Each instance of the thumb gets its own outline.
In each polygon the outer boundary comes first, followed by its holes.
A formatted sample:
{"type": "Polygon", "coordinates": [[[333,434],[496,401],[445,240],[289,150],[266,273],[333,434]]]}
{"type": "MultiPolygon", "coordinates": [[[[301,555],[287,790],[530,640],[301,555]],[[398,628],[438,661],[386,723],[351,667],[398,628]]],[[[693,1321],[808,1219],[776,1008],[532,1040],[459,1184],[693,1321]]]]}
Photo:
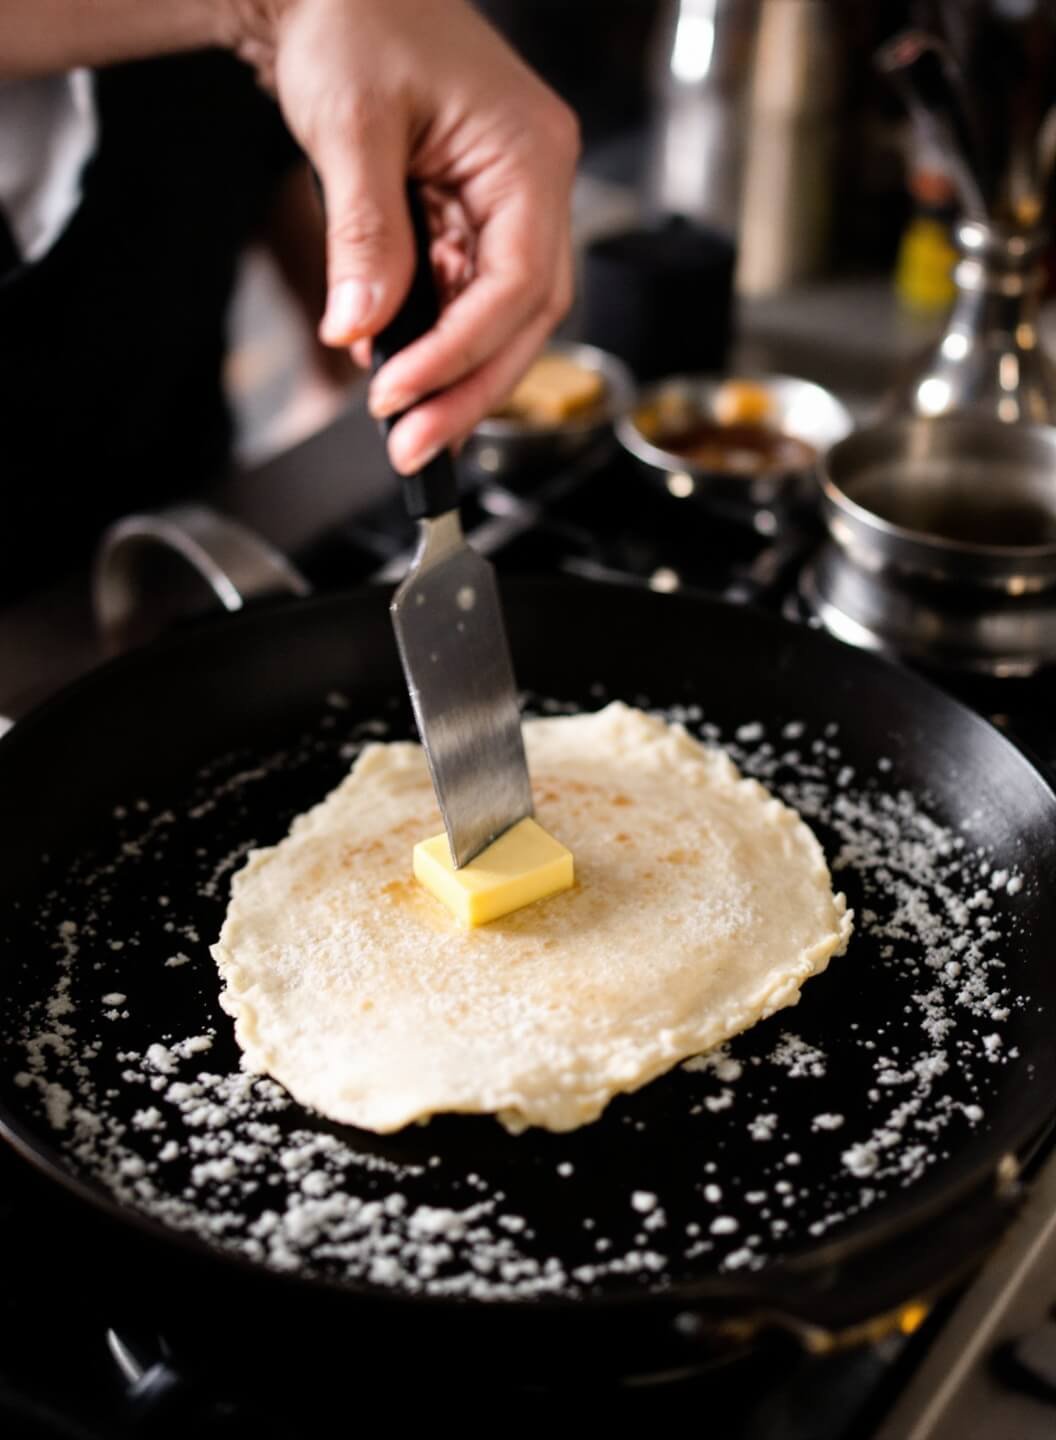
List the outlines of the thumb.
{"type": "Polygon", "coordinates": [[[376,333],[394,316],[411,282],[414,266],[414,243],[405,195],[406,158],[398,147],[384,144],[381,135],[350,137],[346,136],[339,148],[317,157],[327,208],[328,293],[326,309],[319,330],[321,340],[330,345],[348,345],[376,333]]]}

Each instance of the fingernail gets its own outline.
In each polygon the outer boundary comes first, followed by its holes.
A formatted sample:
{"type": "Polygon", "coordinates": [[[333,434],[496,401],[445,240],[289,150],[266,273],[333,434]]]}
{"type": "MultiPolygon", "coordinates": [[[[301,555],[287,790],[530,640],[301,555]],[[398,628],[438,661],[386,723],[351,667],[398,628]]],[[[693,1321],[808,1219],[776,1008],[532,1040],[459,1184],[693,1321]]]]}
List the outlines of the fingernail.
{"type": "Polygon", "coordinates": [[[441,446],[434,444],[417,450],[413,449],[406,454],[402,455],[398,452],[394,454],[390,447],[390,459],[395,469],[403,475],[413,475],[425,469],[428,465],[439,453],[441,446]]]}
{"type": "Polygon", "coordinates": [[[380,299],[380,286],[355,280],[345,280],[336,284],[330,291],[326,310],[320,325],[320,334],[324,342],[332,344],[347,344],[358,338],[357,333],[368,324],[376,312],[380,299]]]}
{"type": "Polygon", "coordinates": [[[368,395],[368,409],[375,419],[384,419],[411,408],[417,399],[415,395],[397,390],[372,387],[368,395]]]}

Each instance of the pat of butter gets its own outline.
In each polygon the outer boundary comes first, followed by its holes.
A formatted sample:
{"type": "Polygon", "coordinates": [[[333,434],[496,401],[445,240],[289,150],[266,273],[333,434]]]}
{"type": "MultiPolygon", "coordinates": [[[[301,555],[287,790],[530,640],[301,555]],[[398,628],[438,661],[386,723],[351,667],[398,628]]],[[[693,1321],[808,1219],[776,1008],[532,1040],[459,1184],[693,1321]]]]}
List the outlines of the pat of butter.
{"type": "Polygon", "coordinates": [[[533,819],[527,818],[517,823],[460,870],[452,862],[446,832],[416,844],[412,855],[415,877],[467,927],[477,926],[570,888],[574,882],[574,864],[571,852],[552,837],[533,819]]]}

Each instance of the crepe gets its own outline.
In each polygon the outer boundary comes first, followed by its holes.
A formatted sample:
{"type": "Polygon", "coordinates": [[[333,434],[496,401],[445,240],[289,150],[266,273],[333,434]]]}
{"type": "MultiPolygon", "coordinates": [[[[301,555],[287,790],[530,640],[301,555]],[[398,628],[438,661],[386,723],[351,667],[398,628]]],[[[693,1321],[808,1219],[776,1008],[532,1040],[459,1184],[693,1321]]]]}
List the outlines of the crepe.
{"type": "Polygon", "coordinates": [[[527,721],[524,727],[539,822],[575,853],[575,888],[474,930],[465,930],[411,876],[411,846],[441,828],[424,756],[415,743],[371,744],[348,776],[321,804],[297,819],[279,846],[254,852],[237,876],[215,955],[246,1068],[272,1075],[297,1099],[332,1119],[384,1133],[439,1112],[492,1112],[512,1131],[533,1125],[564,1132],[596,1118],[616,1093],[635,1090],[682,1059],[703,1052],[798,998],[800,986],[846,948],[853,924],[842,895],[834,895],[821,846],[799,817],[753,780],[743,779],[727,757],[660,719],[615,703],[598,713],[527,721]]]}

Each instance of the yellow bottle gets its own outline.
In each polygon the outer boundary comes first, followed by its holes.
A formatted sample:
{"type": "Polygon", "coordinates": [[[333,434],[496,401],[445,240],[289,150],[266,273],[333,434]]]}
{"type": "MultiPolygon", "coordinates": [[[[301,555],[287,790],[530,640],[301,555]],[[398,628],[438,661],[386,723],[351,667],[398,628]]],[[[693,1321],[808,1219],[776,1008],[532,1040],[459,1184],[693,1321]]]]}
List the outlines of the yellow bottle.
{"type": "Polygon", "coordinates": [[[959,256],[952,242],[951,226],[954,210],[953,186],[946,175],[930,169],[918,169],[911,175],[910,186],[917,208],[901,239],[895,269],[895,289],[899,299],[907,308],[917,312],[932,313],[947,309],[955,296],[953,272],[959,256]]]}

